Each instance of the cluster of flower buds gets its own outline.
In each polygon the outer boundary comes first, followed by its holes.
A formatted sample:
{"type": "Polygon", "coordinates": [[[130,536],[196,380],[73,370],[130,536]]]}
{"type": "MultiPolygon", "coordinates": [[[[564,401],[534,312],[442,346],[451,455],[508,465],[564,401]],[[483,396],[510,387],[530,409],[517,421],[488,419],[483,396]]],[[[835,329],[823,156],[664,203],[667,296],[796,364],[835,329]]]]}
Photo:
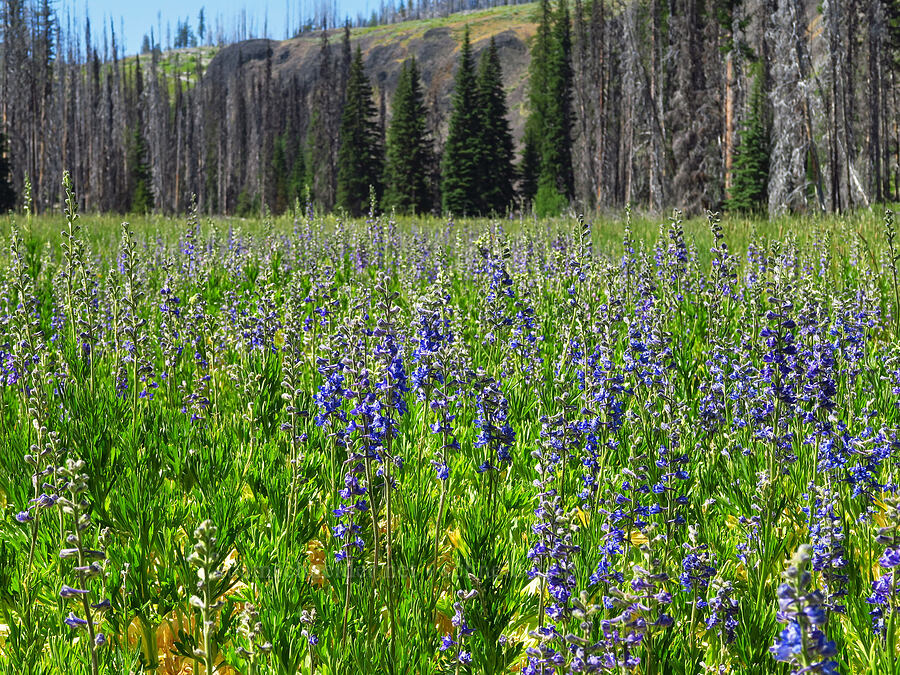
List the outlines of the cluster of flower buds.
{"type": "Polygon", "coordinates": [[[84,472],[85,464],[83,460],[68,459],[65,465],[55,470],[59,481],[58,487],[60,494],[55,500],[63,515],[72,519],[72,528],[66,532],[64,548],[60,550],[59,557],[64,560],[72,560],[76,563],[72,570],[79,580],[76,588],[63,583],[59,595],[64,601],[76,603],[79,611],[71,610],[64,621],[71,628],[88,631],[89,647],[93,674],[97,672],[97,649],[107,643],[106,635],[99,630],[103,614],[109,610],[111,605],[108,599],[91,603],[91,582],[103,575],[103,561],[107,560],[104,551],[98,548],[91,548],[87,539],[91,533],[90,504],[86,498],[89,476],[84,472]]]}
{"type": "Polygon", "coordinates": [[[189,604],[199,610],[202,616],[202,625],[203,645],[194,649],[193,656],[207,663],[207,672],[212,672],[210,668],[214,662],[215,650],[213,639],[215,628],[215,617],[224,605],[224,601],[218,598],[218,586],[225,574],[220,568],[220,560],[216,548],[218,530],[210,520],[205,520],[196,529],[194,533],[195,542],[192,553],[188,557],[188,562],[197,569],[197,594],[190,596],[189,604]]]}
{"type": "Polygon", "coordinates": [[[453,605],[454,615],[450,621],[456,630],[456,639],[449,633],[443,636],[440,648],[441,653],[453,649],[453,655],[452,659],[456,666],[469,664],[472,660],[471,651],[465,648],[466,641],[476,631],[466,623],[464,611],[464,603],[476,596],[479,592],[475,589],[466,591],[462,590],[457,590],[457,600],[453,605]]]}
{"type": "Polygon", "coordinates": [[[249,674],[257,673],[256,668],[261,657],[263,658],[271,652],[273,645],[265,639],[259,613],[255,605],[247,602],[241,615],[241,631],[250,647],[241,647],[237,650],[240,655],[249,661],[249,674]]]}
{"type": "Polygon", "coordinates": [[[889,620],[896,611],[898,596],[898,581],[894,569],[900,565],[900,498],[892,495],[885,499],[885,516],[888,524],[876,530],[875,542],[885,550],[879,559],[879,565],[887,571],[872,583],[872,595],[867,598],[867,602],[873,607],[870,611],[874,633],[886,640],[889,620]]]}
{"type": "Polygon", "coordinates": [[[777,614],[779,622],[787,624],[770,650],[776,660],[791,664],[793,674],[820,673],[824,675],[834,675],[838,673],[836,661],[832,658],[836,653],[835,643],[828,640],[822,628],[827,619],[822,592],[811,587],[812,576],[809,570],[813,547],[802,544],[798,549],[784,575],[786,580],[777,591],[779,607],[777,614]]]}
{"type": "Polygon", "coordinates": [[[479,430],[473,447],[488,449],[488,457],[477,469],[479,473],[506,468],[512,461],[511,448],[515,441],[515,433],[508,422],[509,404],[502,391],[499,383],[491,377],[480,371],[473,382],[476,392],[476,410],[475,427],[479,430]],[[492,463],[496,460],[497,464],[492,463]]]}
{"type": "Polygon", "coordinates": [[[47,478],[55,472],[52,462],[57,458],[59,446],[59,436],[57,432],[49,431],[33,418],[33,425],[37,433],[39,441],[31,445],[24,459],[33,469],[32,484],[35,496],[29,501],[29,506],[23,511],[16,514],[16,519],[20,524],[31,523],[35,520],[37,511],[50,508],[57,504],[59,497],[54,486],[46,482],[47,478]]]}

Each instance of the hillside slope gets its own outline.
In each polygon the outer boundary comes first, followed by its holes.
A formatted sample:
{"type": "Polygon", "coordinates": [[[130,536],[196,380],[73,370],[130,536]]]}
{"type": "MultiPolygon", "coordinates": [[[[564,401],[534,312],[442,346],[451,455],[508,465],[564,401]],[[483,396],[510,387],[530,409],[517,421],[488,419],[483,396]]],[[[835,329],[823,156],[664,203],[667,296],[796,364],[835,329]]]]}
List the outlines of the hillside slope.
{"type": "MultiPolygon", "coordinates": [[[[385,91],[388,113],[402,62],[414,55],[421,69],[426,102],[433,108],[437,136],[443,137],[448,115],[454,75],[464,28],[468,25],[476,59],[493,36],[500,54],[512,128],[516,140],[520,139],[524,125],[527,73],[529,61],[528,41],[536,29],[536,3],[532,3],[452,15],[448,17],[353,29],[350,36],[353,49],[358,45],[362,51],[367,73],[377,92],[385,91]]],[[[301,88],[310,91],[316,80],[322,34],[317,33],[284,41],[252,40],[229,45],[218,52],[207,68],[204,80],[228,81],[239,67],[259,75],[265,68],[268,50],[273,49],[272,62],[273,76],[277,78],[296,78],[301,88]]],[[[339,54],[342,31],[328,31],[333,53],[339,54]]]]}

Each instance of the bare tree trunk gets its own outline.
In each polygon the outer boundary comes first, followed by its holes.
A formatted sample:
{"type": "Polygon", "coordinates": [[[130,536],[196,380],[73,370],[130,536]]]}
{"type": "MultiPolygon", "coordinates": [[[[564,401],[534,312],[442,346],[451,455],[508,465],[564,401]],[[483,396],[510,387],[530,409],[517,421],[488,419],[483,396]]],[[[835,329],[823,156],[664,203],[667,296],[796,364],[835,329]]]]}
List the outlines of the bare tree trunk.
{"type": "Polygon", "coordinates": [[[826,0],[823,6],[823,14],[828,51],[829,73],[829,94],[827,99],[828,117],[828,164],[830,211],[836,212],[841,210],[841,189],[838,144],[838,128],[839,72],[841,55],[839,30],[840,22],[840,0],[826,0]]]}
{"type": "Polygon", "coordinates": [[[870,179],[869,184],[874,201],[881,202],[885,199],[882,189],[882,178],[881,123],[883,78],[881,68],[883,29],[883,16],[881,2],[870,0],[868,18],[868,107],[869,122],[868,155],[870,179]]]}
{"type": "Polygon", "coordinates": [[[651,211],[661,211],[664,205],[663,152],[665,141],[663,91],[664,89],[661,51],[662,47],[661,22],[659,0],[652,0],[651,5],[650,53],[651,63],[648,86],[649,103],[653,111],[654,122],[650,133],[649,190],[649,207],[651,211]]]}
{"type": "Polygon", "coordinates": [[[773,36],[772,75],[771,101],[773,110],[772,135],[774,142],[770,158],[769,201],[768,208],[770,216],[777,216],[786,212],[803,211],[807,206],[806,189],[806,154],[805,132],[803,120],[804,108],[800,92],[801,82],[800,66],[796,58],[797,45],[799,41],[798,10],[795,0],[778,0],[776,12],[769,25],[773,36]]]}
{"type": "Polygon", "coordinates": [[[729,50],[725,57],[725,98],[724,153],[724,189],[726,199],[730,197],[730,190],[732,182],[732,175],[735,127],[734,122],[734,91],[735,87],[734,68],[734,56],[733,51],[729,50]]]}
{"type": "Polygon", "coordinates": [[[624,20],[626,36],[631,47],[626,51],[625,60],[623,96],[625,100],[620,158],[624,180],[624,204],[630,204],[633,200],[632,192],[634,161],[633,155],[634,149],[635,121],[636,109],[638,70],[638,56],[634,36],[636,32],[636,10],[635,3],[631,3],[626,7],[624,20]]]}
{"type": "Polygon", "coordinates": [[[608,98],[607,91],[608,69],[606,55],[606,32],[607,28],[604,10],[604,3],[595,1],[592,5],[591,28],[591,64],[590,75],[596,95],[595,104],[595,114],[592,125],[596,148],[592,160],[595,166],[593,191],[595,196],[595,204],[600,205],[604,203],[604,188],[606,153],[605,154],[606,141],[605,124],[607,117],[608,98]]]}

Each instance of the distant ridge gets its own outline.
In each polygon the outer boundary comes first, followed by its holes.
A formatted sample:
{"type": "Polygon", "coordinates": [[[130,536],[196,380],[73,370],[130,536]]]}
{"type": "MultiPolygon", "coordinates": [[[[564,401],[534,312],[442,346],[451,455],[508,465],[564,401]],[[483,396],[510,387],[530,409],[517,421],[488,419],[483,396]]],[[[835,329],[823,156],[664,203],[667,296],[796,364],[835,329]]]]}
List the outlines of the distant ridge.
{"type": "MultiPolygon", "coordinates": [[[[406,57],[415,56],[421,69],[426,101],[434,110],[438,138],[445,134],[454,74],[463,27],[469,25],[476,57],[494,37],[500,53],[513,133],[517,143],[521,139],[525,118],[526,85],[529,60],[528,40],[535,32],[536,3],[456,13],[446,17],[407,21],[400,23],[351,29],[351,43],[361,48],[367,73],[378,95],[384,91],[388,111],[401,66],[406,57]]],[[[259,77],[265,68],[268,50],[272,49],[272,75],[283,82],[295,78],[301,90],[310,91],[316,82],[321,36],[321,31],[282,41],[257,39],[234,43],[220,49],[207,67],[201,84],[226,82],[236,77],[238,69],[244,69],[243,77],[259,77]]],[[[327,31],[333,53],[338,53],[343,30],[327,31]]]]}

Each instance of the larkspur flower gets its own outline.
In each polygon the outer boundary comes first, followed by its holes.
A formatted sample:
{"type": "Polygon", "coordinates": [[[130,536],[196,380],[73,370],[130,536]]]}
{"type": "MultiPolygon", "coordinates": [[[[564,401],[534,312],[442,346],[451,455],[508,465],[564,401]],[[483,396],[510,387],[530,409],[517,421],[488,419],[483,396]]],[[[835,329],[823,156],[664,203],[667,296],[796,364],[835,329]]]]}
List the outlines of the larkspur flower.
{"type": "Polygon", "coordinates": [[[775,660],[790,664],[794,675],[809,673],[838,674],[837,663],[833,658],[836,653],[835,643],[828,640],[822,628],[826,619],[823,596],[820,591],[811,587],[812,576],[809,570],[813,547],[803,544],[796,552],[784,574],[786,580],[777,590],[779,608],[777,614],[778,621],[787,624],[770,650],[775,660]]]}
{"type": "Polygon", "coordinates": [[[453,604],[454,615],[451,619],[451,624],[454,629],[454,634],[448,633],[442,636],[439,651],[449,655],[451,664],[460,665],[469,665],[472,660],[471,650],[466,648],[469,638],[475,633],[475,629],[469,626],[465,617],[465,603],[477,595],[477,590],[458,590],[456,594],[457,600],[453,604]]]}
{"type": "Polygon", "coordinates": [[[349,564],[353,557],[362,551],[364,547],[364,543],[359,534],[361,527],[359,523],[360,516],[369,510],[368,501],[364,498],[367,494],[367,488],[359,481],[365,472],[363,463],[357,458],[351,458],[348,462],[348,470],[344,477],[344,487],[340,490],[339,495],[342,501],[341,505],[333,511],[337,524],[332,527],[332,534],[340,543],[339,548],[335,555],[336,561],[345,561],[349,564]]]}
{"type": "Polygon", "coordinates": [[[99,629],[108,605],[108,598],[97,602],[91,602],[92,582],[102,574],[102,564],[107,558],[102,550],[89,548],[89,539],[93,530],[90,517],[90,503],[86,497],[89,477],[85,472],[86,465],[84,461],[69,458],[64,466],[58,467],[54,473],[58,481],[59,496],[54,500],[64,519],[72,519],[65,535],[65,543],[70,546],[61,549],[59,555],[61,560],[75,559],[76,563],[72,569],[78,581],[77,588],[63,582],[59,594],[62,600],[71,602],[78,607],[81,617],[72,610],[65,622],[69,627],[85,629],[88,634],[88,647],[92,674],[97,675],[99,667],[98,649],[107,643],[104,635],[99,629]]]}
{"type": "Polygon", "coordinates": [[[846,609],[844,599],[848,593],[847,586],[849,579],[847,572],[848,561],[844,545],[844,528],[838,505],[838,501],[830,489],[812,485],[812,493],[815,497],[812,513],[809,507],[804,507],[803,511],[809,516],[809,530],[813,548],[811,563],[812,571],[821,573],[826,607],[829,611],[844,613],[846,609]]]}
{"type": "Polygon", "coordinates": [[[896,574],[896,569],[900,563],[900,499],[895,495],[890,495],[885,500],[886,525],[876,530],[875,544],[883,548],[883,552],[878,561],[880,566],[887,571],[872,582],[872,593],[865,601],[872,606],[870,613],[873,630],[880,639],[886,642],[888,638],[888,631],[892,626],[892,619],[896,614],[900,589],[900,579],[896,574]]]}
{"type": "Polygon", "coordinates": [[[479,372],[474,383],[476,394],[476,417],[474,423],[478,431],[474,444],[474,448],[485,448],[488,456],[476,470],[480,473],[499,470],[512,462],[511,447],[515,440],[515,433],[508,421],[508,403],[498,383],[491,377],[479,372]]]}
{"type": "Polygon", "coordinates": [[[709,613],[705,623],[707,630],[715,630],[725,644],[732,644],[736,638],[736,631],[739,625],[740,602],[735,595],[735,587],[729,582],[724,582],[717,579],[709,586],[714,593],[708,602],[709,613]]]}

